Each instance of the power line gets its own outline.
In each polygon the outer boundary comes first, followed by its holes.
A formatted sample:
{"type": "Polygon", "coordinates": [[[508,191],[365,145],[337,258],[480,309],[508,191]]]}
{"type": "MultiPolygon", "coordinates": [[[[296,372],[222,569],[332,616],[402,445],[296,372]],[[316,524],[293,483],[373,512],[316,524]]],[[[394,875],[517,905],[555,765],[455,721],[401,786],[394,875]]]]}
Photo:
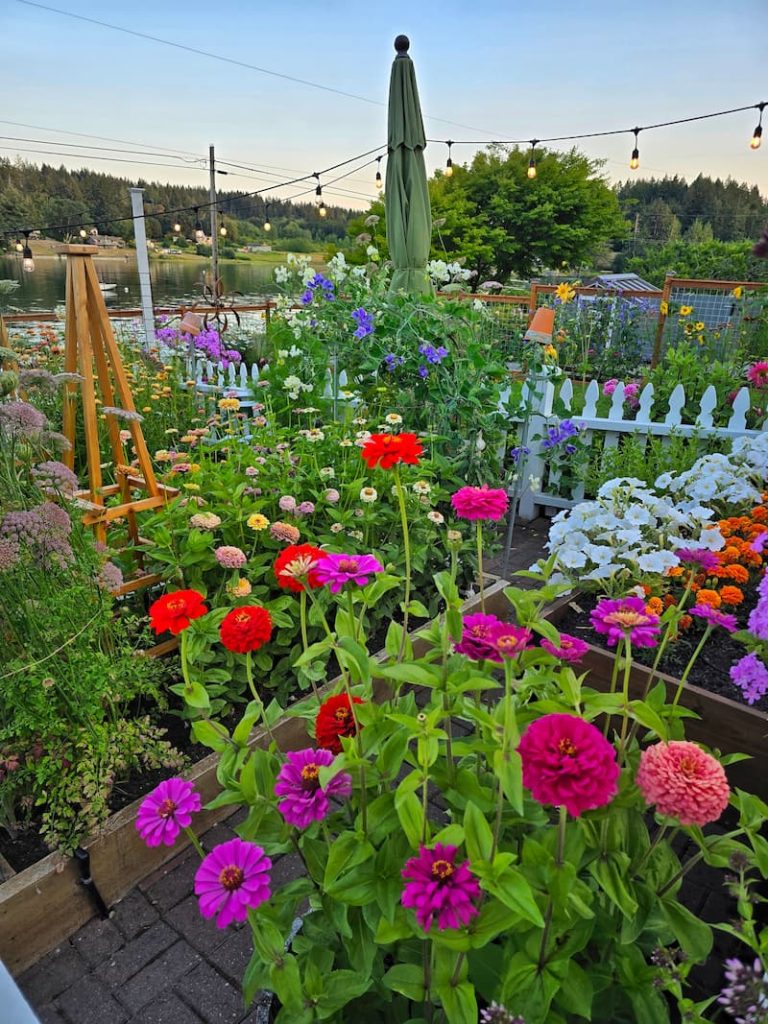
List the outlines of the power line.
{"type": "MultiPolygon", "coordinates": [[[[84,154],[59,152],[48,150],[41,150],[0,145],[0,150],[4,150],[17,153],[30,153],[65,158],[75,159],[83,157],[91,160],[135,164],[158,167],[172,168],[176,170],[185,169],[177,163],[173,165],[159,162],[138,160],[134,158],[122,158],[84,154]]],[[[197,169],[190,166],[188,170],[197,169]]]]}
{"type": "MultiPolygon", "coordinates": [[[[169,158],[171,154],[167,152],[145,151],[139,151],[114,147],[108,147],[91,144],[60,142],[52,140],[7,136],[0,135],[0,140],[58,146],[65,146],[69,148],[85,149],[93,151],[131,153],[140,156],[150,156],[154,155],[169,158]]],[[[175,158],[189,165],[194,161],[198,163],[206,164],[205,158],[201,156],[197,157],[185,157],[179,156],[175,158]]],[[[76,154],[62,154],[66,155],[78,155],[76,154]]]]}
{"type": "Polygon", "coordinates": [[[54,128],[27,123],[0,119],[0,124],[45,131],[85,138],[94,139],[101,141],[117,142],[129,145],[163,150],[167,153],[179,153],[194,157],[198,156],[192,151],[184,150],[172,147],[167,147],[135,142],[123,139],[67,130],[58,127],[54,128]]]}

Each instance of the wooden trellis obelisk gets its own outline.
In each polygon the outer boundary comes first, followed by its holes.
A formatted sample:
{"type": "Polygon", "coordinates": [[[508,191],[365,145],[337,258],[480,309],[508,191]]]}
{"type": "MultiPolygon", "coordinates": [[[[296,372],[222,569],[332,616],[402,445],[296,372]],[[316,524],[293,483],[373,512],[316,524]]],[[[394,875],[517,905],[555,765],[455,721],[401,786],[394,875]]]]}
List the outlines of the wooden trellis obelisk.
{"type": "MultiPolygon", "coordinates": [[[[66,383],[62,430],[71,446],[64,456],[65,463],[74,471],[77,387],[81,389],[87,467],[88,487],[74,495],[85,512],[83,522],[93,527],[98,540],[105,542],[108,522],[121,519],[127,520],[129,538],[139,551],[141,543],[135,513],[161,506],[179,491],[157,482],[120,354],[93,263],[93,246],[67,245],[58,250],[67,256],[66,281],[65,372],[81,375],[81,382],[66,383]],[[122,417],[110,412],[105,413],[116,482],[104,486],[102,474],[102,456],[99,439],[97,393],[102,404],[100,409],[118,408],[128,414],[122,417]],[[121,429],[129,430],[139,465],[138,473],[129,464],[120,434],[121,429]],[[142,492],[142,496],[134,497],[134,492],[142,492]]],[[[147,583],[145,575],[141,580],[126,584],[121,593],[147,583]]]]}

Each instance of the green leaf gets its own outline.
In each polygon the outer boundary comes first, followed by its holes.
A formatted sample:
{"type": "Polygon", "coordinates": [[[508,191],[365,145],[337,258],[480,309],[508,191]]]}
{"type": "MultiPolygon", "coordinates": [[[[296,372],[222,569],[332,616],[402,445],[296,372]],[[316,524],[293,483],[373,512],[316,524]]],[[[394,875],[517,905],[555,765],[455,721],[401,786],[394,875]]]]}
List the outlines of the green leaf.
{"type": "Polygon", "coordinates": [[[478,1010],[474,986],[466,981],[454,986],[448,984],[437,987],[437,993],[441,1001],[448,1024],[476,1024],[478,1017],[478,1010]]]}
{"type": "Polygon", "coordinates": [[[463,823],[466,840],[466,849],[471,862],[481,861],[489,861],[492,855],[493,845],[493,833],[486,819],[473,802],[469,801],[466,806],[463,823]]]}
{"type": "Polygon", "coordinates": [[[592,1020],[593,986],[590,977],[578,963],[572,959],[568,965],[568,971],[564,978],[560,989],[556,997],[557,1004],[568,1012],[592,1020]]]}
{"type": "Polygon", "coordinates": [[[307,665],[327,652],[332,647],[332,641],[327,638],[319,642],[310,645],[293,663],[295,668],[307,665]]]}
{"type": "Polygon", "coordinates": [[[505,905],[519,914],[523,918],[540,927],[544,927],[544,920],[535,900],[530,886],[520,870],[510,865],[496,880],[487,879],[481,880],[481,887],[495,896],[505,905]]]}
{"type": "Polygon", "coordinates": [[[604,858],[599,858],[589,864],[588,869],[609,898],[626,917],[630,918],[638,911],[638,904],[631,894],[626,883],[629,858],[626,854],[611,854],[604,858]]]}
{"type": "MultiPolygon", "coordinates": [[[[409,615],[420,618],[430,618],[430,611],[425,607],[423,603],[417,600],[411,600],[408,605],[408,611],[409,615]]],[[[401,603],[401,608],[403,608],[403,603],[401,603]]]]}
{"type": "Polygon", "coordinates": [[[423,685],[430,688],[434,688],[440,685],[440,677],[438,673],[417,664],[397,664],[395,665],[378,667],[374,670],[377,675],[396,680],[400,682],[423,685]]]}
{"type": "Polygon", "coordinates": [[[326,889],[333,884],[341,873],[364,861],[374,853],[372,845],[359,834],[355,832],[348,831],[340,834],[330,846],[330,850],[326,867],[323,885],[326,889]]]}
{"type": "Polygon", "coordinates": [[[219,752],[225,749],[228,744],[229,738],[229,732],[222,726],[214,723],[208,720],[197,720],[192,723],[192,732],[194,737],[198,742],[215,751],[219,752]]]}
{"type": "Polygon", "coordinates": [[[372,982],[367,973],[362,977],[357,971],[347,970],[337,970],[331,972],[326,981],[324,994],[319,998],[316,1008],[317,1017],[321,1020],[325,1020],[337,1014],[339,1010],[353,1000],[359,997],[371,986],[372,982]]]}
{"type": "Polygon", "coordinates": [[[412,849],[417,850],[424,838],[425,826],[424,816],[421,802],[414,792],[402,791],[402,782],[395,794],[395,804],[401,826],[412,849]]]}
{"type": "Polygon", "coordinates": [[[657,712],[644,701],[639,700],[635,700],[630,702],[629,706],[633,717],[642,725],[654,732],[662,741],[667,741],[669,734],[668,726],[657,712]]]}
{"type": "MultiPolygon", "coordinates": [[[[423,968],[414,964],[397,964],[388,970],[382,979],[383,984],[388,988],[403,995],[412,1002],[424,1002],[425,994],[423,968]]],[[[471,1023],[476,1024],[476,1016],[471,1023]]]]}
{"type": "Polygon", "coordinates": [[[348,667],[355,669],[360,679],[364,684],[369,685],[371,680],[371,668],[369,656],[364,648],[349,636],[345,636],[338,639],[337,658],[348,667]]]}
{"type": "Polygon", "coordinates": [[[713,934],[710,926],[698,918],[674,899],[662,899],[660,903],[660,909],[681,947],[694,959],[702,961],[706,959],[711,950],[713,942],[713,934]]]}
{"type": "Polygon", "coordinates": [[[522,760],[517,750],[505,751],[498,749],[494,753],[493,763],[494,767],[494,773],[501,783],[503,793],[514,809],[519,815],[523,816],[523,801],[522,760]]]}
{"type": "Polygon", "coordinates": [[[201,709],[206,709],[210,707],[210,701],[208,693],[204,686],[199,683],[194,682],[188,685],[184,684],[182,688],[182,694],[185,701],[191,707],[201,709]]]}
{"type": "Polygon", "coordinates": [[[303,1003],[303,997],[301,979],[298,963],[295,956],[286,952],[281,959],[274,963],[270,973],[271,987],[286,1009],[301,1008],[303,1003]]]}

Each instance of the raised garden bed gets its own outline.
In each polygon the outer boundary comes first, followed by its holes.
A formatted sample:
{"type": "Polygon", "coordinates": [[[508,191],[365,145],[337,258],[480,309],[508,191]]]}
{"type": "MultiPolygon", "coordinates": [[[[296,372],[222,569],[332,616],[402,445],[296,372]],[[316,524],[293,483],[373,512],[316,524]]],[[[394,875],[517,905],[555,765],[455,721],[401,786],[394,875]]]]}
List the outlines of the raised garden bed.
{"type": "MultiPolygon", "coordinates": [[[[19,974],[80,927],[97,912],[92,896],[82,883],[80,864],[73,859],[62,862],[60,855],[51,854],[17,874],[12,875],[0,885],[0,958],[13,974],[19,974]]],[[[182,833],[174,847],[147,848],[134,825],[140,801],[137,800],[110,817],[99,835],[83,844],[90,858],[91,878],[108,907],[120,900],[140,881],[182,850],[188,842],[182,833]]],[[[195,783],[205,804],[219,792],[216,774],[218,754],[210,754],[182,774],[195,783]]],[[[299,749],[308,742],[304,719],[286,716],[273,726],[273,732],[281,750],[299,749]]],[[[506,581],[498,581],[485,591],[486,611],[503,617],[511,607],[504,595],[506,581]]],[[[197,831],[204,831],[232,813],[232,808],[228,806],[201,813],[196,822],[197,831]]],[[[264,746],[269,741],[265,731],[257,728],[249,739],[252,745],[264,746]]],[[[466,614],[480,609],[479,595],[465,602],[462,610],[466,614]]],[[[338,686],[335,678],[319,690],[322,696],[329,695],[338,686]]],[[[423,653],[425,643],[411,633],[415,654],[423,653]]],[[[383,651],[377,657],[386,657],[383,651]]]]}

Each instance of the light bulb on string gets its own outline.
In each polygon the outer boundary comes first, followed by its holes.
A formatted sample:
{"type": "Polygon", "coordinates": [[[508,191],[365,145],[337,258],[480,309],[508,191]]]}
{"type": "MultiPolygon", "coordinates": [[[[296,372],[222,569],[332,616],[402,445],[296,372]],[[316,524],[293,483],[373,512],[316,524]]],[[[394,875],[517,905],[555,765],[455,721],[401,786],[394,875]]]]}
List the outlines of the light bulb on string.
{"type": "Polygon", "coordinates": [[[377,168],[375,178],[375,187],[379,190],[383,188],[382,177],[380,167],[382,156],[377,156],[377,168]]]}
{"type": "Polygon", "coordinates": [[[15,244],[15,250],[20,253],[22,252],[24,247],[19,238],[17,238],[15,244]]]}
{"type": "Polygon", "coordinates": [[[633,129],[634,137],[634,147],[632,151],[629,166],[630,170],[638,170],[640,163],[639,150],[638,143],[638,139],[640,128],[633,129]]]}
{"type": "Polygon", "coordinates": [[[181,231],[181,225],[178,221],[173,224],[173,230],[174,234],[179,234],[181,231]]]}
{"type": "Polygon", "coordinates": [[[453,174],[453,164],[451,154],[451,148],[453,144],[452,140],[448,140],[446,144],[447,144],[448,148],[448,155],[445,168],[443,173],[445,177],[451,177],[453,174]]]}
{"type": "Polygon", "coordinates": [[[327,209],[323,201],[321,200],[318,208],[319,216],[325,218],[327,215],[327,209]]]}
{"type": "Polygon", "coordinates": [[[269,207],[267,203],[265,203],[265,218],[263,228],[265,232],[271,231],[271,225],[269,219],[269,207]]]}
{"type": "Polygon", "coordinates": [[[87,237],[87,232],[85,228],[81,228],[79,231],[79,234],[82,239],[86,239],[87,237]]]}
{"type": "Polygon", "coordinates": [[[759,120],[757,125],[753,132],[750,142],[750,148],[756,150],[760,148],[762,139],[762,121],[763,111],[766,105],[763,101],[757,105],[759,110],[759,120]]]}
{"type": "Polygon", "coordinates": [[[527,172],[527,177],[532,180],[537,177],[537,172],[535,156],[535,148],[539,140],[533,139],[530,144],[531,146],[531,152],[527,172]]]}
{"type": "Polygon", "coordinates": [[[29,239],[30,231],[25,231],[23,232],[25,240],[22,250],[22,270],[27,273],[32,273],[35,269],[35,265],[32,252],[29,243],[29,239]]]}
{"type": "Polygon", "coordinates": [[[195,241],[199,243],[203,242],[205,238],[205,234],[199,216],[199,207],[194,207],[194,210],[196,218],[194,233],[195,241]]]}
{"type": "Polygon", "coordinates": [[[226,237],[227,233],[227,229],[225,225],[222,224],[222,225],[219,230],[219,232],[222,237],[226,237]]]}

